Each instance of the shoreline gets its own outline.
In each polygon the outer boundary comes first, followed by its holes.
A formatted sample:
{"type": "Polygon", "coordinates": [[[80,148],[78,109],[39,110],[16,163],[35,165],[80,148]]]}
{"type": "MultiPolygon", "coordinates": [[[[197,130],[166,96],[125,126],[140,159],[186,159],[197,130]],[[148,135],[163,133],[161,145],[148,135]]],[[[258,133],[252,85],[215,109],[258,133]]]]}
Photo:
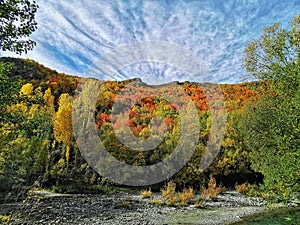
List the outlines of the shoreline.
{"type": "MultiPolygon", "coordinates": [[[[0,215],[12,215],[9,221],[10,225],[25,224],[69,224],[86,225],[99,224],[116,225],[139,224],[144,225],[155,224],[172,224],[174,225],[181,224],[222,225],[242,221],[243,218],[253,215],[263,213],[268,211],[264,201],[258,198],[250,198],[233,191],[227,191],[216,198],[208,200],[199,208],[192,205],[181,207],[174,207],[163,205],[152,205],[147,203],[149,199],[142,198],[138,193],[89,194],[64,195],[49,193],[40,193],[33,198],[23,202],[4,204],[0,204],[0,215]]],[[[157,199],[161,198],[160,193],[154,193],[150,199],[157,199]]]]}

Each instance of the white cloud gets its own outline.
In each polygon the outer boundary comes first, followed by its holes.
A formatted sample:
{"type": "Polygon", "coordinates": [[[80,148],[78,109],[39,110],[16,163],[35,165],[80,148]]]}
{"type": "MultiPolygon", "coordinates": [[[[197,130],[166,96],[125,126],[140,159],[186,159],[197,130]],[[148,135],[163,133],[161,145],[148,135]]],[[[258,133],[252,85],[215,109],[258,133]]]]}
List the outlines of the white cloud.
{"type": "MultiPolygon", "coordinates": [[[[178,44],[196,53],[207,65],[216,81],[232,83],[239,82],[244,71],[241,67],[241,61],[244,48],[251,40],[259,37],[262,28],[276,22],[281,22],[286,26],[293,16],[300,12],[300,5],[297,0],[284,1],[264,0],[243,0],[213,1],[209,0],[197,1],[162,1],[158,0],[152,1],[148,0],[142,1],[127,1],[89,0],[83,1],[71,0],[67,1],[61,0],[38,0],[37,2],[40,6],[37,17],[39,29],[31,36],[37,43],[37,47],[27,55],[21,56],[30,58],[59,71],[76,75],[84,75],[91,64],[104,54],[121,45],[146,40],[160,40],[178,44]]],[[[153,76],[174,80],[179,79],[185,79],[185,75],[165,65],[141,63],[121,71],[128,77],[142,76],[143,73],[153,74],[153,76]]],[[[4,53],[5,56],[14,56],[10,53],[4,53]]]]}

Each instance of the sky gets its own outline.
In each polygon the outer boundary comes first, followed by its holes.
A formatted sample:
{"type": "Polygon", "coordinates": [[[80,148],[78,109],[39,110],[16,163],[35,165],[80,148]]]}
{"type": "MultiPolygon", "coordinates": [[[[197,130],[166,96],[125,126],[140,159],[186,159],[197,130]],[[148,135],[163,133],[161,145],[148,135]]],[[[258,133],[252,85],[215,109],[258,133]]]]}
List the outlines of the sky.
{"type": "MultiPolygon", "coordinates": [[[[29,58],[55,70],[69,74],[102,79],[119,80],[138,77],[152,84],[161,83],[168,81],[186,81],[228,83],[238,83],[244,80],[246,72],[242,66],[242,61],[244,50],[248,43],[260,37],[263,28],[277,22],[288,28],[290,20],[300,12],[300,0],[175,0],[146,0],[142,1],[134,0],[130,1],[122,0],[35,0],[40,7],[36,16],[38,28],[30,37],[38,43],[35,49],[27,54],[23,54],[21,58],[29,58]],[[190,70],[192,60],[200,62],[201,66],[198,76],[191,73],[196,70],[190,70]],[[108,76],[103,69],[103,63],[116,66],[108,76]],[[140,47],[149,42],[148,48],[140,47]],[[116,65],[111,60],[121,62],[116,65]]],[[[0,56],[20,56],[7,52],[2,52],[0,56]]]]}

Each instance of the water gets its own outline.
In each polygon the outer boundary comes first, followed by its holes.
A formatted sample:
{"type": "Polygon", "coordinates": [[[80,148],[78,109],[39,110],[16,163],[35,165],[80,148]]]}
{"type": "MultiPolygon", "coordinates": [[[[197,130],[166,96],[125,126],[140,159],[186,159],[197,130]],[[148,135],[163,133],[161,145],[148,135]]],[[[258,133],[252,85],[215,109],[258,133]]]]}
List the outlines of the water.
{"type": "Polygon", "coordinates": [[[235,223],[235,225],[300,225],[300,208],[295,208],[297,209],[283,209],[272,212],[265,213],[260,215],[261,216],[252,216],[242,222],[235,223]]]}

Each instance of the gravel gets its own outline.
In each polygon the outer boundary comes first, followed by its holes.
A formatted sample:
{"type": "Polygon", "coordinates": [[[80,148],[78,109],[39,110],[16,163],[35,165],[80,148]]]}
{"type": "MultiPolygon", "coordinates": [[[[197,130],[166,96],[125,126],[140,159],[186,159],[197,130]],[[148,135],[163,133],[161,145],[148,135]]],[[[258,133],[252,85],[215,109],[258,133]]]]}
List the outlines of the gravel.
{"type": "MultiPolygon", "coordinates": [[[[182,207],[174,207],[153,205],[147,204],[148,199],[144,199],[138,194],[126,193],[82,195],[83,194],[73,195],[64,195],[45,193],[40,193],[35,198],[29,199],[24,202],[5,204],[0,205],[0,215],[12,215],[9,224],[13,225],[30,224],[59,224],[90,225],[94,224],[109,225],[124,225],[137,224],[146,225],[155,224],[199,224],[203,225],[208,224],[225,224],[240,221],[243,217],[266,211],[265,202],[257,198],[249,198],[233,191],[223,193],[213,200],[209,199],[199,209],[193,205],[182,207]]],[[[161,195],[155,192],[151,199],[161,199],[161,195]]]]}

